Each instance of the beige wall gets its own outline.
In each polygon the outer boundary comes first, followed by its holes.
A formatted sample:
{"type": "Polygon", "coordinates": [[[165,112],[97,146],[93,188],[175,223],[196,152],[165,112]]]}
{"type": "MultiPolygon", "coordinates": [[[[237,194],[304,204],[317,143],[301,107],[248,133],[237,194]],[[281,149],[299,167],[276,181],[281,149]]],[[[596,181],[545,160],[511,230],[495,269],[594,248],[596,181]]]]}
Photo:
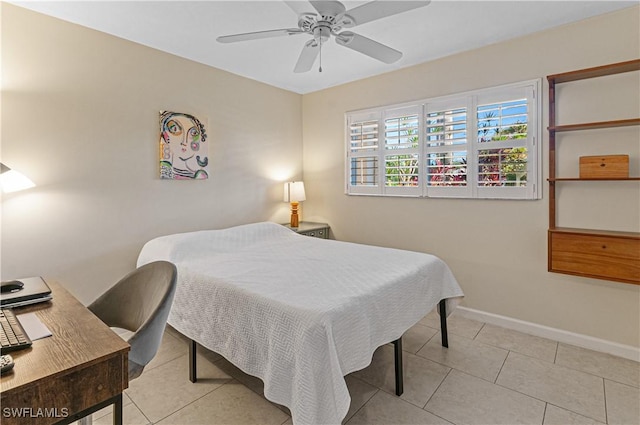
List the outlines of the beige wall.
{"type": "MultiPolygon", "coordinates": [[[[303,96],[304,178],[307,189],[306,219],[328,220],[337,239],[435,253],[449,264],[464,290],[466,297],[464,304],[468,307],[636,347],[640,345],[640,286],[547,273],[548,166],[548,137],[544,130],[544,199],[535,201],[527,201],[391,198],[348,196],[344,194],[344,112],[448,94],[537,78],[543,78],[543,130],[547,127],[548,108],[546,75],[638,58],[640,54],[639,8],[635,7],[574,24],[307,95],[303,96]]],[[[626,201],[616,212],[627,211],[614,219],[628,229],[638,231],[640,220],[637,183],[630,183],[635,185],[622,194],[609,185],[605,190],[626,201]]],[[[604,207],[612,203],[592,200],[571,212],[572,204],[565,202],[571,216],[589,208],[595,212],[588,224],[597,225],[610,212],[604,207]]],[[[637,73],[634,81],[625,83],[626,90],[632,94],[625,107],[635,116],[640,116],[637,73]]],[[[631,145],[636,144],[632,154],[632,173],[638,174],[638,129],[622,131],[631,145]]],[[[586,102],[578,97],[563,111],[586,102]]],[[[604,94],[596,85],[595,100],[604,94]]],[[[581,193],[578,197],[589,197],[589,193],[581,193]]]]}
{"type": "Polygon", "coordinates": [[[2,197],[2,279],[41,274],[59,279],[86,303],[135,267],[137,255],[144,242],[159,235],[265,220],[287,221],[289,212],[282,200],[282,181],[301,177],[302,157],[301,96],[262,84],[95,31],[2,3],[2,161],[32,177],[38,187],[2,197]],[[210,147],[210,180],[201,181],[161,181],[158,177],[158,113],[161,109],[188,112],[208,119],[208,143],[210,147]]]}

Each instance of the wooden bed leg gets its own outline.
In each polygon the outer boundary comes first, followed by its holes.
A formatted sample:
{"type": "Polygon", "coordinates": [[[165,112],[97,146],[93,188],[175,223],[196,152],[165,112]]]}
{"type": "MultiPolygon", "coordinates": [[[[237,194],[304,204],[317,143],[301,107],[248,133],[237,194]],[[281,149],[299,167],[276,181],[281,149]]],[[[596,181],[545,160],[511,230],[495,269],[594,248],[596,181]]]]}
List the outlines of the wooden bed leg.
{"type": "Polygon", "coordinates": [[[395,392],[397,396],[402,395],[403,391],[403,366],[402,345],[402,341],[401,337],[393,342],[394,346],[395,364],[395,382],[396,390],[395,392]]]}
{"type": "Polygon", "coordinates": [[[443,299],[439,303],[439,311],[441,328],[442,346],[448,348],[448,341],[447,324],[446,301],[447,300],[443,299]]]}
{"type": "Polygon", "coordinates": [[[196,352],[197,354],[196,344],[195,340],[190,340],[189,345],[189,380],[193,383],[197,382],[196,369],[196,352]]]}

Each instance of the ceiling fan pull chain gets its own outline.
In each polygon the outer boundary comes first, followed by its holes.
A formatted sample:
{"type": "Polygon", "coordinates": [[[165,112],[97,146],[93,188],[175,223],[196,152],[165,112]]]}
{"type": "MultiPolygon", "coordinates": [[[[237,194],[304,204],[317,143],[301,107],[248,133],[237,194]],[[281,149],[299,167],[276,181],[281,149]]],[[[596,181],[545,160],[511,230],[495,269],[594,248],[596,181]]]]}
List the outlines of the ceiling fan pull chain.
{"type": "Polygon", "coordinates": [[[322,37],[320,37],[319,56],[319,72],[322,72],[322,37]]]}

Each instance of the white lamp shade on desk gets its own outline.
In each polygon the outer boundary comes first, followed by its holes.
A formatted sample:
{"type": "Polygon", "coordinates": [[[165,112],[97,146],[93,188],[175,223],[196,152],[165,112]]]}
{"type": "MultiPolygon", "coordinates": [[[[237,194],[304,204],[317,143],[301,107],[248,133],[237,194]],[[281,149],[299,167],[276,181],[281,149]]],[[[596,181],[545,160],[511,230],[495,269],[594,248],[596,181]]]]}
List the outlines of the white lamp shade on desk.
{"type": "Polygon", "coordinates": [[[301,180],[296,182],[286,182],[284,185],[284,202],[300,202],[306,200],[304,184],[301,180]]]}
{"type": "Polygon", "coordinates": [[[8,193],[30,188],[36,185],[27,177],[21,173],[8,167],[1,163],[0,164],[0,184],[3,192],[8,193]]]}

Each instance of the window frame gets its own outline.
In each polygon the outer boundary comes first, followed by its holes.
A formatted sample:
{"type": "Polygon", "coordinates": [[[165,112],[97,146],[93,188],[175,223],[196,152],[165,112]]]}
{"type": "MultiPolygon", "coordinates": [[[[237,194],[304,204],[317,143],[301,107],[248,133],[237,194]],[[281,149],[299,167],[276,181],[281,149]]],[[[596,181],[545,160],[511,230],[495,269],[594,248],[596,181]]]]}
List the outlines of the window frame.
{"type": "Polygon", "coordinates": [[[403,103],[349,112],[345,113],[346,154],[345,167],[345,194],[352,195],[399,196],[434,198],[499,199],[521,199],[534,200],[542,198],[542,146],[541,135],[542,119],[541,78],[525,81],[403,103]],[[492,104],[504,103],[526,99],[527,112],[527,139],[509,139],[505,141],[478,142],[478,106],[492,104]],[[527,150],[527,161],[526,170],[527,182],[525,186],[480,186],[478,182],[479,168],[478,159],[479,151],[515,146],[524,146],[527,150]],[[427,154],[439,152],[458,152],[466,150],[466,185],[454,186],[429,186],[427,180],[427,154]],[[427,114],[435,112],[452,112],[464,107],[466,112],[465,129],[466,143],[427,146],[427,114]],[[411,113],[417,113],[419,117],[419,128],[418,147],[414,149],[386,149],[385,123],[387,119],[401,117],[404,111],[411,113]],[[399,154],[418,153],[419,172],[417,186],[386,186],[386,157],[390,155],[393,150],[399,154]],[[377,149],[364,152],[353,152],[351,146],[351,124],[366,120],[377,120],[378,138],[377,149]],[[373,186],[351,185],[351,159],[363,157],[377,157],[377,185],[373,186]]]}

